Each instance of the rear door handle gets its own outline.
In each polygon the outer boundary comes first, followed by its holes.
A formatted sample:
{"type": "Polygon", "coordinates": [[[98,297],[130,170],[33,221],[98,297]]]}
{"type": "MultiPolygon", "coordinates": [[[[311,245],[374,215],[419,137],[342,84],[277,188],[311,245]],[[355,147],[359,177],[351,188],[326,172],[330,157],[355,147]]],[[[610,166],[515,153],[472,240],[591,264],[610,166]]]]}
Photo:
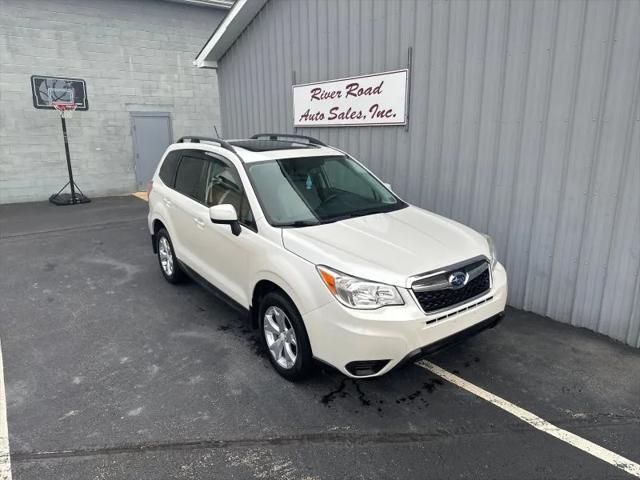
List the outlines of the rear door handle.
{"type": "Polygon", "coordinates": [[[172,202],[169,199],[165,198],[164,197],[163,201],[165,205],[165,206],[170,207],[172,206],[172,202]]]}

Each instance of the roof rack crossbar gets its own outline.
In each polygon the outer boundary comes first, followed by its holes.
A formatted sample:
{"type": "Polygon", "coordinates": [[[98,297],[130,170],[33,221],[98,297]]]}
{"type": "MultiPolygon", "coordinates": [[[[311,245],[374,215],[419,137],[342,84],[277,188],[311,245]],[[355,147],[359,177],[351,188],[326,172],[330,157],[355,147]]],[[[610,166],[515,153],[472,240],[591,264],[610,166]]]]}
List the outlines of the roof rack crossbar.
{"type": "Polygon", "coordinates": [[[187,135],[179,138],[176,143],[186,143],[187,139],[191,143],[200,143],[203,141],[217,143],[221,147],[237,155],[237,153],[233,146],[227,142],[221,139],[212,137],[208,137],[191,135],[187,135]]]}
{"type": "Polygon", "coordinates": [[[252,136],[251,139],[259,140],[260,139],[276,140],[287,139],[301,139],[306,140],[310,144],[320,146],[327,146],[325,143],[315,138],[309,136],[293,134],[269,133],[260,133],[252,136]]]}

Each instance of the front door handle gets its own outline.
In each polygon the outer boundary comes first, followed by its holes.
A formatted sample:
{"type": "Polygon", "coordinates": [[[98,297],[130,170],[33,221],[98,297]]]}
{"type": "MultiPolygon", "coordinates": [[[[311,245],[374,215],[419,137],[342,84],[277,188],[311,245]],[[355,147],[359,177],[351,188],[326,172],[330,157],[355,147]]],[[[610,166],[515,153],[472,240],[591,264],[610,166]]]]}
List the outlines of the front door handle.
{"type": "Polygon", "coordinates": [[[194,216],[193,220],[199,228],[204,228],[205,226],[205,222],[199,218],[195,217],[194,216]]]}

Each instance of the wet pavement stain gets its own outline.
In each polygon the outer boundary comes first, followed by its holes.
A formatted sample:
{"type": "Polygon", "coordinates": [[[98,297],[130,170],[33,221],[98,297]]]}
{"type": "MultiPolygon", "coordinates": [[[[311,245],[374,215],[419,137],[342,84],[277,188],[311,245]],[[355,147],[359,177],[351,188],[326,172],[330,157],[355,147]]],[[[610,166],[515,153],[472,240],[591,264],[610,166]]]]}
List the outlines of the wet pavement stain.
{"type": "Polygon", "coordinates": [[[339,394],[343,399],[346,395],[346,392],[344,392],[346,385],[346,378],[343,378],[340,383],[336,388],[325,395],[320,399],[321,403],[329,407],[330,405],[336,398],[339,394]]]}
{"type": "MultiPolygon", "coordinates": [[[[343,378],[331,391],[321,397],[320,402],[329,408],[332,408],[332,404],[339,399],[349,399],[349,403],[340,405],[346,407],[358,407],[353,409],[354,414],[364,412],[369,408],[380,416],[383,417],[386,410],[384,399],[372,399],[363,388],[363,384],[357,380],[353,379],[343,378]],[[359,404],[353,404],[355,399],[359,404]]],[[[431,394],[435,391],[437,387],[445,383],[437,378],[431,378],[419,388],[407,394],[396,399],[394,403],[398,405],[414,406],[411,408],[422,409],[428,407],[429,403],[425,397],[425,393],[431,394]]]]}
{"type": "Polygon", "coordinates": [[[257,330],[248,325],[246,321],[240,321],[238,325],[230,324],[217,325],[216,330],[220,332],[228,332],[245,341],[252,352],[258,356],[263,357],[265,360],[269,358],[266,356],[267,350],[257,332],[257,330]]]}
{"type": "MultiPolygon", "coordinates": [[[[355,399],[359,402],[360,406],[366,408],[370,407],[372,402],[362,388],[358,380],[343,378],[337,388],[322,397],[320,402],[331,408],[329,404],[337,398],[345,398],[350,397],[355,399]],[[352,385],[353,389],[349,392],[347,388],[348,385],[352,385]]],[[[360,410],[356,409],[353,413],[359,413],[360,410]]]]}
{"type": "Polygon", "coordinates": [[[371,401],[367,399],[365,394],[361,388],[359,382],[358,384],[357,380],[352,380],[358,394],[358,400],[360,401],[361,405],[367,407],[371,405],[371,401]]]}
{"type": "Polygon", "coordinates": [[[267,360],[267,351],[266,347],[258,334],[258,330],[254,329],[249,326],[243,326],[239,329],[239,333],[243,336],[251,350],[254,353],[258,356],[263,357],[267,360]]]}
{"type": "Polygon", "coordinates": [[[444,384],[443,380],[442,380],[438,378],[431,378],[431,379],[423,384],[423,389],[424,389],[429,393],[433,393],[437,387],[435,386],[440,386],[444,384]]]}

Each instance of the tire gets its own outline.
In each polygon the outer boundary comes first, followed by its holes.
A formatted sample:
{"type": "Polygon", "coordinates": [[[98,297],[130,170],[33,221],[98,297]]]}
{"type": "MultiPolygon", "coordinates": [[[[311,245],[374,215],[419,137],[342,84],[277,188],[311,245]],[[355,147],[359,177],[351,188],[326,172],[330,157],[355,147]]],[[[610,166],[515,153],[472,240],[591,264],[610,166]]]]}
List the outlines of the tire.
{"type": "Polygon", "coordinates": [[[303,321],[297,309],[287,297],[278,292],[270,292],[261,299],[259,309],[259,323],[260,335],[268,357],[273,367],[281,376],[290,381],[295,382],[309,377],[312,371],[313,363],[312,351],[303,321]],[[292,362],[292,353],[295,357],[292,362]]]}
{"type": "Polygon", "coordinates": [[[180,267],[175,253],[171,239],[166,229],[162,228],[157,232],[157,256],[161,272],[166,280],[170,283],[175,284],[181,283],[186,279],[186,275],[180,267]]]}

